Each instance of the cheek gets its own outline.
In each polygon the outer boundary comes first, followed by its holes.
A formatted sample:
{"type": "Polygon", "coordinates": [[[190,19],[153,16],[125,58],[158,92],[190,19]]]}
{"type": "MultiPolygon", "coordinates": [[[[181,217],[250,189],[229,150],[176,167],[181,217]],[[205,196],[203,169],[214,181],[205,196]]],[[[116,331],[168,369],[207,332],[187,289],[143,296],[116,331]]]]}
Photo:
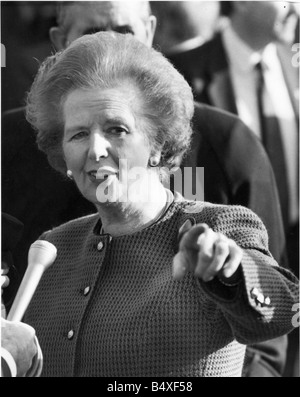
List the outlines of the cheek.
{"type": "Polygon", "coordinates": [[[63,152],[65,161],[68,168],[74,171],[81,168],[84,164],[84,155],[82,150],[75,146],[67,144],[63,145],[63,152]]]}
{"type": "Polygon", "coordinates": [[[133,144],[132,145],[128,144],[125,153],[124,151],[124,156],[128,161],[128,166],[132,167],[134,166],[147,167],[149,161],[151,150],[149,144],[143,139],[131,143],[133,144]]]}

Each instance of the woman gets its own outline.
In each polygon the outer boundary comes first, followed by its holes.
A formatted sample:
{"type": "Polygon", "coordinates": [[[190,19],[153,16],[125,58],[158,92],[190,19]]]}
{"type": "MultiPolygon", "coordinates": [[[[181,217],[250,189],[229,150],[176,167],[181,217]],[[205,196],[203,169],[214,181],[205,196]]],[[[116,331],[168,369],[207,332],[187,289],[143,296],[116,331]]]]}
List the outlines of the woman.
{"type": "Polygon", "coordinates": [[[97,207],[99,214],[77,219],[45,233],[42,237],[57,246],[57,259],[44,276],[27,312],[26,321],[36,329],[44,357],[44,376],[240,376],[244,358],[245,344],[278,336],[293,330],[291,306],[298,300],[297,281],[289,271],[279,268],[268,252],[266,230],[256,215],[242,207],[228,207],[199,202],[189,202],[165,189],[161,181],[172,168],[177,166],[188,148],[192,132],[193,100],[191,89],[183,78],[161,54],[144,46],[129,35],[100,33],[78,39],[66,50],[46,60],[40,69],[28,97],[27,118],[36,129],[39,147],[47,154],[50,164],[73,179],[81,193],[97,207]]]}

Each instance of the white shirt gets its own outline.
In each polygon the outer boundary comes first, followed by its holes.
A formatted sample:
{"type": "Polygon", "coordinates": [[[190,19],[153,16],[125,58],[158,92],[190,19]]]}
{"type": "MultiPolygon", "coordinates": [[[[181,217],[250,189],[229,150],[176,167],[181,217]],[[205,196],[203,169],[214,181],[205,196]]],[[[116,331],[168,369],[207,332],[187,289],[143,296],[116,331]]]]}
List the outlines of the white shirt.
{"type": "Polygon", "coordinates": [[[269,115],[275,115],[279,122],[285,157],[288,177],[289,201],[289,215],[290,223],[293,224],[297,222],[299,218],[298,187],[297,181],[298,175],[298,134],[294,111],[284,77],[280,62],[278,58],[275,44],[271,43],[264,50],[262,54],[258,52],[253,51],[245,42],[241,40],[229,24],[224,29],[222,33],[222,38],[228,58],[230,75],[234,92],[238,114],[247,126],[261,139],[261,135],[258,106],[256,88],[256,82],[257,76],[254,68],[257,63],[262,61],[265,67],[264,70],[265,87],[270,98],[272,107],[266,110],[269,115]]]}

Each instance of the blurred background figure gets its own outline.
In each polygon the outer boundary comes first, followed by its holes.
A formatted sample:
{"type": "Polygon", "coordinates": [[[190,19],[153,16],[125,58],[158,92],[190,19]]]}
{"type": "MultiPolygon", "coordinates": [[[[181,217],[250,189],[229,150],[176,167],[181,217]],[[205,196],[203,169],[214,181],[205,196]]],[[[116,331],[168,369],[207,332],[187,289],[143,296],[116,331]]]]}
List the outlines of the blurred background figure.
{"type": "Polygon", "coordinates": [[[218,1],[151,1],[151,8],[153,13],[156,17],[158,22],[153,45],[167,56],[182,51],[191,49],[200,45],[212,37],[219,25],[219,21],[220,5],[218,1]]]}
{"type": "Polygon", "coordinates": [[[2,77],[2,111],[17,107],[24,106],[24,94],[30,87],[34,77],[38,69],[39,63],[43,61],[46,56],[50,55],[52,48],[49,39],[49,28],[55,24],[55,3],[45,1],[29,2],[24,1],[19,2],[3,1],[1,4],[1,43],[6,47],[6,67],[1,69],[2,77]]]}
{"type": "Polygon", "coordinates": [[[78,1],[76,2],[59,2],[57,9],[57,26],[50,29],[50,38],[56,50],[61,50],[69,46],[71,42],[80,37],[87,34],[93,34],[102,31],[114,31],[118,33],[124,34],[128,33],[133,35],[148,46],[152,46],[153,37],[156,25],[156,20],[151,13],[149,2],[145,1],[102,1],[82,2],[78,1]]]}

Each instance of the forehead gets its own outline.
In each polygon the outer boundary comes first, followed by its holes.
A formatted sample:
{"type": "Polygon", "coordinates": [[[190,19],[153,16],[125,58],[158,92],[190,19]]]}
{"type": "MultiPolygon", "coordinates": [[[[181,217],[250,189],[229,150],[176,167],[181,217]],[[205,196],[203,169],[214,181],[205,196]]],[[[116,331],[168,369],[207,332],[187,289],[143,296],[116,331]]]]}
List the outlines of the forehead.
{"type": "Polygon", "coordinates": [[[113,2],[100,1],[96,3],[76,4],[66,6],[64,25],[69,29],[83,29],[111,25],[115,26],[132,25],[141,21],[143,17],[141,7],[138,3],[134,2],[121,1],[113,2]]]}
{"type": "Polygon", "coordinates": [[[136,111],[140,111],[143,106],[143,102],[139,90],[131,84],[125,84],[119,87],[103,89],[99,88],[87,89],[77,89],[70,92],[67,96],[63,106],[65,122],[65,127],[68,128],[79,122],[87,122],[87,123],[95,121],[95,117],[99,120],[104,122],[111,118],[112,119],[121,119],[123,118],[133,121],[137,115],[136,111]]]}

